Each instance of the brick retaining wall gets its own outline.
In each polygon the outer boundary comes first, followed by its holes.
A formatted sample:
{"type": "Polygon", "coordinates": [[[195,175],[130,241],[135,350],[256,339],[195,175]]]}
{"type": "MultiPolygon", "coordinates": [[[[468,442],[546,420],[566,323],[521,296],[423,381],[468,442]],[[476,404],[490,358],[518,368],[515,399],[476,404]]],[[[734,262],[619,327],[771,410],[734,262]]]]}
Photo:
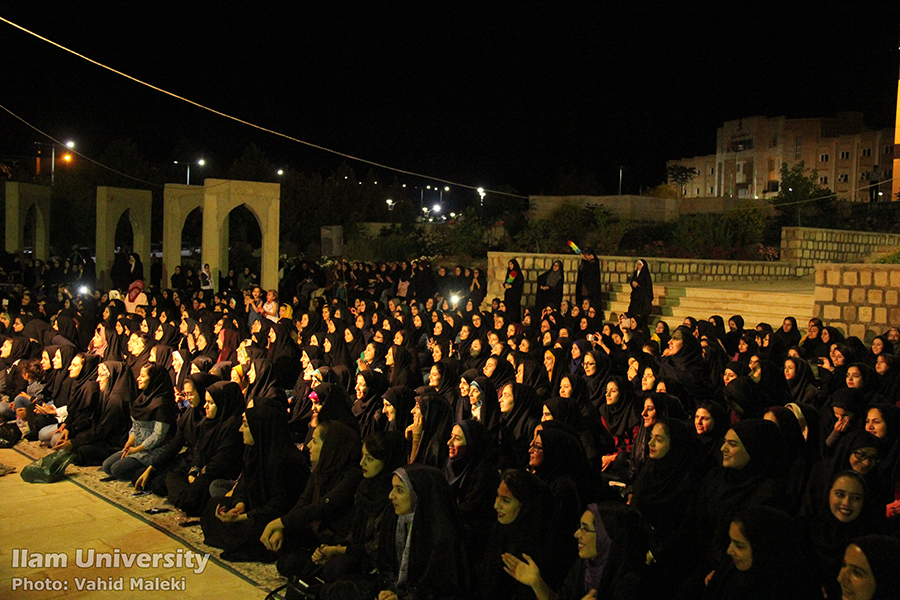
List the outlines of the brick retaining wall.
{"type": "Polygon", "coordinates": [[[856,336],[868,342],[873,337],[886,331],[890,326],[900,324],[900,265],[848,264],[825,264],[816,264],[816,285],[814,315],[820,318],[827,325],[836,327],[848,335],[856,336]]]}

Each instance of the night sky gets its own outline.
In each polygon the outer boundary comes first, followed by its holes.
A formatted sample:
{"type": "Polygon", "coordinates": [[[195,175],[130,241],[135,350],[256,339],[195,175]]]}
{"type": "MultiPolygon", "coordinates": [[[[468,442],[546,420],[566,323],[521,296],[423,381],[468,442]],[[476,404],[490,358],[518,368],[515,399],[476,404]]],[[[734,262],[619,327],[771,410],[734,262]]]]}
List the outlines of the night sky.
{"type": "MultiPolygon", "coordinates": [[[[871,128],[893,126],[900,53],[897,49],[900,2],[821,2],[667,3],[603,2],[577,4],[488,2],[482,7],[461,8],[450,3],[330,2],[325,7],[261,8],[261,3],[241,3],[242,9],[219,3],[156,3],[66,2],[0,2],[1,16],[119,70],[222,111],[308,141],[391,166],[490,189],[507,184],[525,195],[551,191],[560,169],[594,172],[608,192],[615,193],[619,165],[625,166],[625,193],[663,181],[665,160],[715,152],[715,130],[723,121],[751,115],[821,117],[845,110],[863,111],[871,128]]],[[[132,139],[151,162],[171,171],[173,182],[184,177],[170,162],[195,149],[211,163],[202,176],[220,176],[249,143],[256,143],[274,162],[328,174],[342,159],[226,120],[114,75],[0,22],[0,103],[60,139],[76,138],[80,152],[98,156],[113,140],[132,139]]],[[[0,111],[0,156],[30,155],[39,136],[0,111]]],[[[359,174],[369,167],[351,162],[359,174]]]]}

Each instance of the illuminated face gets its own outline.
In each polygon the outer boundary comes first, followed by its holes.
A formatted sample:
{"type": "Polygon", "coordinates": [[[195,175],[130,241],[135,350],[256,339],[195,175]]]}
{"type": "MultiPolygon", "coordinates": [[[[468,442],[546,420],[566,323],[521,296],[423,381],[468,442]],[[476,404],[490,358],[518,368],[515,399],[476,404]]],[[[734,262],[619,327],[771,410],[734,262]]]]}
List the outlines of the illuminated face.
{"type": "Polygon", "coordinates": [[[76,355],[72,360],[69,366],[68,370],[70,378],[77,378],[81,373],[83,366],[83,358],[76,355]]]}
{"type": "Polygon", "coordinates": [[[884,345],[882,340],[878,338],[875,338],[872,343],[871,348],[873,354],[878,355],[882,353],[884,349],[884,345]]]}
{"type": "Polygon", "coordinates": [[[485,363],[483,367],[482,371],[485,377],[490,377],[495,372],[497,365],[497,359],[494,357],[490,357],[485,363]]]}
{"type": "Polygon", "coordinates": [[[109,381],[110,373],[106,365],[101,363],[101,364],[98,368],[97,381],[100,391],[104,391],[107,389],[109,381]]]}
{"type": "Polygon", "coordinates": [[[324,442],[321,425],[315,429],[312,437],[307,445],[310,455],[310,461],[314,463],[318,462],[324,442]]]}
{"type": "Polygon", "coordinates": [[[668,343],[668,347],[670,351],[670,355],[677,354],[683,346],[684,343],[682,339],[671,338],[668,343]]]}
{"type": "Polygon", "coordinates": [[[389,495],[389,499],[393,506],[395,514],[400,515],[408,514],[412,512],[412,502],[410,492],[399,476],[394,475],[392,479],[392,489],[389,495]]]}
{"type": "Polygon", "coordinates": [[[54,368],[53,361],[48,352],[46,350],[41,353],[41,366],[42,370],[47,371],[54,368]]]}
{"type": "Polygon", "coordinates": [[[852,366],[848,368],[846,379],[846,383],[848,388],[862,389],[864,385],[863,378],[861,373],[858,367],[852,366]]]}
{"type": "Polygon", "coordinates": [[[879,408],[870,408],[867,415],[865,427],[866,431],[874,435],[880,439],[884,439],[887,435],[887,425],[879,408]]]}
{"type": "Polygon", "coordinates": [[[695,413],[694,422],[696,431],[698,435],[703,435],[712,431],[715,425],[714,420],[710,412],[704,408],[698,408],[695,413]]]}
{"type": "Polygon", "coordinates": [[[656,421],[656,408],[652,399],[649,398],[644,401],[644,407],[641,414],[643,421],[644,427],[648,429],[652,427],[656,421]]]}
{"type": "Polygon", "coordinates": [[[564,398],[571,398],[573,390],[571,383],[568,377],[564,377],[560,383],[560,396],[564,398]]]}
{"type": "Polygon", "coordinates": [[[596,374],[597,368],[596,360],[593,355],[587,354],[584,358],[582,364],[584,371],[586,376],[590,377],[596,374]]]}
{"type": "Polygon", "coordinates": [[[724,442],[721,448],[723,459],[723,467],[730,468],[738,470],[744,468],[752,459],[738,436],[733,429],[729,429],[725,436],[724,442]]]}
{"type": "Polygon", "coordinates": [[[513,496],[505,482],[501,482],[498,488],[497,495],[494,505],[495,510],[497,514],[498,522],[503,525],[509,525],[515,521],[522,507],[521,502],[513,496]]]}
{"type": "Polygon", "coordinates": [[[383,405],[382,412],[385,416],[389,422],[393,422],[395,418],[395,410],[392,404],[387,401],[388,400],[383,400],[383,405]]]}
{"type": "Polygon", "coordinates": [[[597,534],[595,520],[593,513],[589,510],[584,512],[581,518],[579,527],[575,532],[574,536],[577,541],[578,556],[582,559],[587,560],[598,557],[597,546],[597,534]]]}
{"type": "Polygon", "coordinates": [[[607,385],[605,396],[606,404],[608,405],[612,405],[616,404],[619,400],[620,393],[617,385],[614,381],[610,381],[607,385]]]}
{"type": "Polygon", "coordinates": [[[726,386],[732,381],[738,377],[733,371],[729,369],[725,369],[723,375],[723,380],[726,386]]]}
{"type": "Polygon", "coordinates": [[[470,389],[468,382],[461,378],[459,384],[460,397],[469,397],[470,389]]]}
{"type": "Polygon", "coordinates": [[[649,452],[649,457],[656,460],[661,459],[669,452],[671,445],[671,439],[663,424],[656,422],[651,431],[651,436],[648,444],[649,452]]]}
{"type": "Polygon", "coordinates": [[[875,370],[879,375],[883,375],[889,371],[889,367],[884,355],[879,355],[875,366],[875,370]]]}
{"type": "Polygon", "coordinates": [[[868,560],[863,551],[854,544],[850,544],[845,551],[842,567],[837,578],[842,590],[842,598],[849,600],[870,600],[874,597],[876,590],[876,581],[868,560]]]}
{"type": "Polygon", "coordinates": [[[786,360],[784,364],[784,375],[786,380],[791,381],[795,377],[796,373],[796,366],[793,361],[786,360]]]}
{"type": "Polygon", "coordinates": [[[555,362],[555,358],[552,352],[546,351],[544,354],[544,359],[543,363],[548,374],[552,374],[552,372],[555,362]]]}
{"type": "Polygon", "coordinates": [[[212,420],[216,417],[218,409],[216,404],[212,396],[206,391],[205,397],[205,401],[204,408],[207,420],[212,420]]]}
{"type": "Polygon", "coordinates": [[[369,452],[365,445],[363,445],[362,452],[362,457],[360,463],[362,469],[363,477],[369,479],[377,476],[384,470],[384,462],[373,457],[369,452]]]}
{"type": "Polygon", "coordinates": [[[837,477],[831,488],[829,495],[829,507],[834,517],[843,523],[849,523],[859,518],[864,502],[864,491],[862,485],[857,479],[847,476],[837,477]]]}
{"type": "Polygon", "coordinates": [[[499,401],[501,413],[507,413],[511,412],[514,406],[514,400],[513,396],[512,385],[504,385],[499,401]]]}
{"type": "Polygon", "coordinates": [[[651,391],[654,389],[656,381],[656,377],[651,368],[647,366],[644,370],[641,382],[641,389],[644,391],[651,391]]]}
{"type": "Polygon", "coordinates": [[[547,406],[548,405],[544,405],[542,409],[542,416],[541,420],[542,422],[546,421],[550,421],[554,419],[554,418],[550,410],[547,406]]]}
{"type": "Polygon", "coordinates": [[[749,541],[744,535],[741,528],[737,522],[732,522],[729,529],[730,543],[727,550],[727,554],[731,557],[735,567],[738,571],[747,571],[752,567],[753,561],[752,547],[749,541]]]}
{"type": "Polygon", "coordinates": [[[137,381],[138,389],[142,390],[146,390],[149,384],[150,380],[150,367],[145,365],[140,371],[137,381]]]}
{"type": "Polygon", "coordinates": [[[877,449],[873,448],[860,448],[850,455],[849,460],[850,467],[855,471],[862,475],[868,474],[877,464],[879,460],[879,454],[877,449]]]}
{"type": "Polygon", "coordinates": [[[542,441],[540,435],[535,435],[534,440],[529,449],[529,465],[531,468],[535,468],[541,465],[544,457],[542,441]]]}
{"type": "Polygon", "coordinates": [[[465,451],[466,441],[463,431],[459,425],[454,425],[451,431],[451,436],[448,442],[449,456],[451,459],[462,455],[465,451]]]}
{"type": "Polygon", "coordinates": [[[242,417],[242,423],[239,430],[242,434],[244,444],[250,446],[254,445],[254,441],[245,413],[242,417]]]}
{"type": "Polygon", "coordinates": [[[357,378],[355,388],[356,395],[356,399],[361,400],[365,397],[365,395],[368,390],[368,386],[365,379],[361,374],[357,378]]]}

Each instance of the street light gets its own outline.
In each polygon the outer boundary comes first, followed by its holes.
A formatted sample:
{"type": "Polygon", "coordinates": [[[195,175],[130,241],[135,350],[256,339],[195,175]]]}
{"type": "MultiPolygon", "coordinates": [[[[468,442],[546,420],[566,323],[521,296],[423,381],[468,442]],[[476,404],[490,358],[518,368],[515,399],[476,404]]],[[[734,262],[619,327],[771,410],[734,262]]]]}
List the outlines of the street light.
{"type": "MultiPolygon", "coordinates": [[[[33,142],[38,146],[37,155],[38,153],[36,169],[36,174],[40,175],[41,146],[47,146],[51,147],[51,186],[55,181],[55,149],[57,144],[55,143],[33,142]]],[[[71,152],[61,156],[65,162],[71,162],[72,158],[71,152]]],[[[73,149],[75,146],[75,141],[69,140],[65,144],[66,148],[73,149]]]]}
{"type": "MultiPolygon", "coordinates": [[[[186,181],[187,185],[190,185],[190,168],[192,163],[189,161],[178,161],[176,160],[172,163],[180,165],[186,165],[187,169],[186,181]]],[[[201,158],[195,162],[199,166],[205,166],[205,160],[201,158]]]]}

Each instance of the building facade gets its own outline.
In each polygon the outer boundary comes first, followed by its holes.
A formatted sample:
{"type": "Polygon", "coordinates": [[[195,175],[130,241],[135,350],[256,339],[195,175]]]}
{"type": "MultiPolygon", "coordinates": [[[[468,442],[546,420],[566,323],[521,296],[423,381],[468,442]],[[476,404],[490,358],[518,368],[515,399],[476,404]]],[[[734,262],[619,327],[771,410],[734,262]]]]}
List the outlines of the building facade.
{"type": "Polygon", "coordinates": [[[802,160],[807,168],[816,169],[819,185],[837,193],[838,198],[853,201],[869,201],[870,180],[879,180],[879,201],[891,200],[891,183],[895,150],[893,129],[870,130],[865,127],[862,113],[847,112],[832,118],[797,119],[755,116],[726,122],[717,131],[716,154],[668,161],[666,166],[681,165],[695,168],[698,174],[683,190],[685,198],[700,197],[761,198],[777,194],[780,183],[780,168],[783,162],[791,167],[802,160]]]}

